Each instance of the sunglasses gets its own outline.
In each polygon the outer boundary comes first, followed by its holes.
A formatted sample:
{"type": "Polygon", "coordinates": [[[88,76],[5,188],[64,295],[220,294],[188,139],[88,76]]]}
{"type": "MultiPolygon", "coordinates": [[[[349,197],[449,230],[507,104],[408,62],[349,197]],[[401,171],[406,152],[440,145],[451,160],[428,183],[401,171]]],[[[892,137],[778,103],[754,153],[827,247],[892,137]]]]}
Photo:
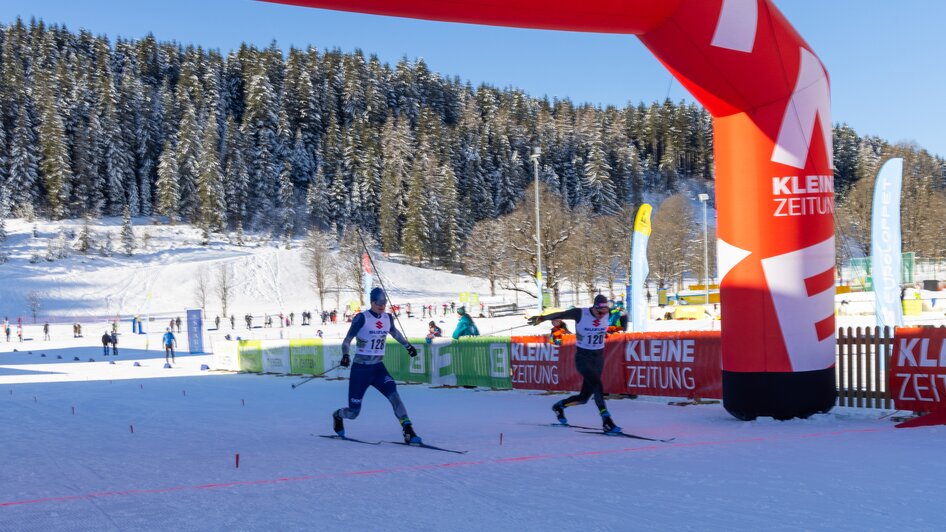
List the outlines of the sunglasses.
{"type": "Polygon", "coordinates": [[[610,307],[607,305],[596,305],[592,308],[599,310],[610,310],[610,307]]]}

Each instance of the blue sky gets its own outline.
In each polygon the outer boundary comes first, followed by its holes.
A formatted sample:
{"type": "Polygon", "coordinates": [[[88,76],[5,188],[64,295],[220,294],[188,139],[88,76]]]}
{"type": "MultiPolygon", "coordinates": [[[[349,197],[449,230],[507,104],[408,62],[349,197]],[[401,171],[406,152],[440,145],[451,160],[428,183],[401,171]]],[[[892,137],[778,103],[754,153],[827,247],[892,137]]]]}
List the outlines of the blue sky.
{"type": "MultiPolygon", "coordinates": [[[[274,38],[282,48],[313,46],[349,51],[358,48],[393,64],[402,57],[423,58],[432,70],[475,83],[485,82],[500,87],[515,86],[535,96],[568,97],[577,102],[621,105],[631,102],[689,98],[686,92],[633,36],[586,34],[473,26],[342,13],[242,0],[5,0],[0,3],[0,22],[7,24],[19,16],[27,20],[32,16],[76,30],[82,28],[111,37],[139,38],[151,32],[160,40],[172,40],[228,51],[244,41],[266,47],[274,38]]],[[[911,140],[934,153],[946,156],[946,108],[941,97],[946,79],[946,57],[939,34],[942,21],[946,19],[946,2],[935,0],[882,1],[878,0],[775,0],[777,5],[824,61],[832,80],[833,121],[848,123],[861,134],[878,135],[894,142],[911,140]]]]}

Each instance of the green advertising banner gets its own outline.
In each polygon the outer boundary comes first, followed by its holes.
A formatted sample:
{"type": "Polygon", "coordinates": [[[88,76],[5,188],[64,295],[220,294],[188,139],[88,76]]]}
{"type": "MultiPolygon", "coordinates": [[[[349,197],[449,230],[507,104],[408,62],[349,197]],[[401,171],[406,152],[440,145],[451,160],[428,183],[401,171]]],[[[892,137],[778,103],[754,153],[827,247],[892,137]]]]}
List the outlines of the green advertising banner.
{"type": "Polygon", "coordinates": [[[458,340],[439,340],[427,345],[431,362],[431,382],[435,384],[486,387],[502,389],[511,389],[510,356],[510,342],[508,338],[494,337],[465,337],[458,340]]]}
{"type": "MultiPolygon", "coordinates": [[[[512,388],[510,365],[510,339],[506,337],[465,337],[459,340],[440,338],[429,344],[424,339],[414,338],[409,340],[418,349],[418,356],[412,359],[403,347],[391,338],[387,343],[384,364],[396,381],[442,385],[487,387],[499,389],[508,389],[512,388]]],[[[307,339],[289,339],[288,344],[291,373],[318,375],[338,363],[341,356],[340,342],[336,340],[326,344],[321,338],[307,339]]],[[[259,340],[240,340],[238,344],[240,371],[263,372],[263,342],[259,340]]]]}
{"type": "Polygon", "coordinates": [[[307,374],[316,375],[325,372],[323,341],[319,338],[313,339],[290,339],[289,344],[290,362],[291,372],[295,374],[307,374]]]}
{"type": "Polygon", "coordinates": [[[430,362],[430,353],[423,339],[408,339],[418,351],[418,356],[412,359],[400,344],[389,338],[386,348],[384,363],[392,377],[396,380],[406,382],[431,383],[430,362]]]}
{"type": "MultiPolygon", "coordinates": [[[[873,291],[872,270],[871,257],[858,257],[850,259],[850,265],[854,272],[855,277],[859,280],[863,281],[865,291],[873,291]]],[[[901,255],[901,271],[900,284],[909,284],[914,282],[915,260],[915,252],[903,252],[901,255]]]]}
{"type": "Polygon", "coordinates": [[[262,342],[259,340],[239,340],[239,350],[240,370],[250,372],[262,372],[262,342]]]}

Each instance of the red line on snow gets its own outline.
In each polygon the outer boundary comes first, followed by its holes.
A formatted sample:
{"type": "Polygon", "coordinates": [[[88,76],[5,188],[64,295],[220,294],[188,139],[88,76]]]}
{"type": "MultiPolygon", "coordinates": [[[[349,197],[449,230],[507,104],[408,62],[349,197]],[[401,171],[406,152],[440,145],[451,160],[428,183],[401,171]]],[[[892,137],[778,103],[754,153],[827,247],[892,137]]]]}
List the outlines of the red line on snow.
{"type": "Polygon", "coordinates": [[[444,463],[331,473],[246,481],[240,481],[160,488],[97,492],[78,495],[71,495],[14,501],[0,502],[0,508],[26,505],[83,500],[122,496],[159,494],[183,491],[193,491],[248,486],[256,486],[362,476],[370,476],[414,471],[446,469],[458,467],[523,462],[542,460],[599,456],[636,452],[744,443],[795,440],[878,432],[893,430],[893,426],[888,428],[838,430],[783,437],[754,437],[726,440],[652,444],[636,447],[567,453],[525,456],[472,461],[460,461],[444,463]]]}

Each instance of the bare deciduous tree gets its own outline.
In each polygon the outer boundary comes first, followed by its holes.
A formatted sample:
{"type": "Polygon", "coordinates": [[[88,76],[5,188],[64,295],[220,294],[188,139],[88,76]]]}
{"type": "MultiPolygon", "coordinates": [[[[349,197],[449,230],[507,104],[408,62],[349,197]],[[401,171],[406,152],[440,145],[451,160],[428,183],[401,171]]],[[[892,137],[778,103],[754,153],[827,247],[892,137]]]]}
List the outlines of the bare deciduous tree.
{"type": "Polygon", "coordinates": [[[44,294],[38,291],[32,290],[27,295],[27,300],[33,321],[34,325],[37,321],[38,313],[41,307],[44,294]]]}
{"type": "Polygon", "coordinates": [[[493,219],[488,219],[477,223],[473,228],[471,235],[466,244],[466,248],[464,269],[467,274],[484,277],[490,282],[490,290],[491,296],[496,296],[496,284],[501,280],[508,280],[514,273],[514,267],[509,260],[509,251],[507,237],[508,230],[503,220],[493,219]]]}
{"type": "Polygon", "coordinates": [[[206,267],[202,267],[198,269],[197,276],[195,280],[195,303],[203,310],[205,310],[206,304],[211,292],[210,280],[210,276],[206,267]]]}
{"type": "Polygon", "coordinates": [[[216,293],[220,302],[223,316],[226,317],[229,313],[229,305],[231,301],[235,283],[235,279],[232,265],[228,263],[223,263],[218,266],[217,273],[216,293]]]}
{"type": "MultiPolygon", "coordinates": [[[[552,291],[554,305],[560,305],[560,293],[564,263],[564,247],[577,223],[576,218],[561,197],[551,193],[545,186],[540,184],[540,207],[542,250],[542,263],[544,274],[545,286],[552,291]]],[[[537,271],[537,254],[535,236],[535,195],[533,182],[528,188],[525,194],[525,199],[518,208],[503,219],[509,228],[509,245],[512,252],[519,256],[514,258],[525,268],[520,272],[534,279],[537,271]]],[[[537,298],[536,292],[508,283],[503,283],[502,288],[523,292],[537,298]]]]}
{"type": "Polygon", "coordinates": [[[339,245],[338,263],[336,269],[341,272],[341,284],[339,288],[344,288],[354,291],[358,296],[360,306],[365,304],[362,287],[363,265],[363,258],[367,248],[370,253],[377,248],[377,244],[371,236],[364,233],[359,233],[353,226],[345,229],[339,245]]]}
{"type": "Polygon", "coordinates": [[[318,295],[320,308],[325,308],[324,299],[329,287],[330,274],[335,268],[335,262],[332,252],[332,240],[329,234],[318,230],[311,230],[304,244],[307,264],[311,274],[310,281],[318,295]]]}
{"type": "Polygon", "coordinates": [[[681,194],[676,194],[667,198],[656,211],[652,220],[652,234],[649,240],[648,253],[651,274],[658,283],[664,286],[668,286],[673,283],[682,283],[683,275],[687,268],[688,249],[691,245],[693,224],[693,216],[691,207],[686,197],[681,194]]]}

